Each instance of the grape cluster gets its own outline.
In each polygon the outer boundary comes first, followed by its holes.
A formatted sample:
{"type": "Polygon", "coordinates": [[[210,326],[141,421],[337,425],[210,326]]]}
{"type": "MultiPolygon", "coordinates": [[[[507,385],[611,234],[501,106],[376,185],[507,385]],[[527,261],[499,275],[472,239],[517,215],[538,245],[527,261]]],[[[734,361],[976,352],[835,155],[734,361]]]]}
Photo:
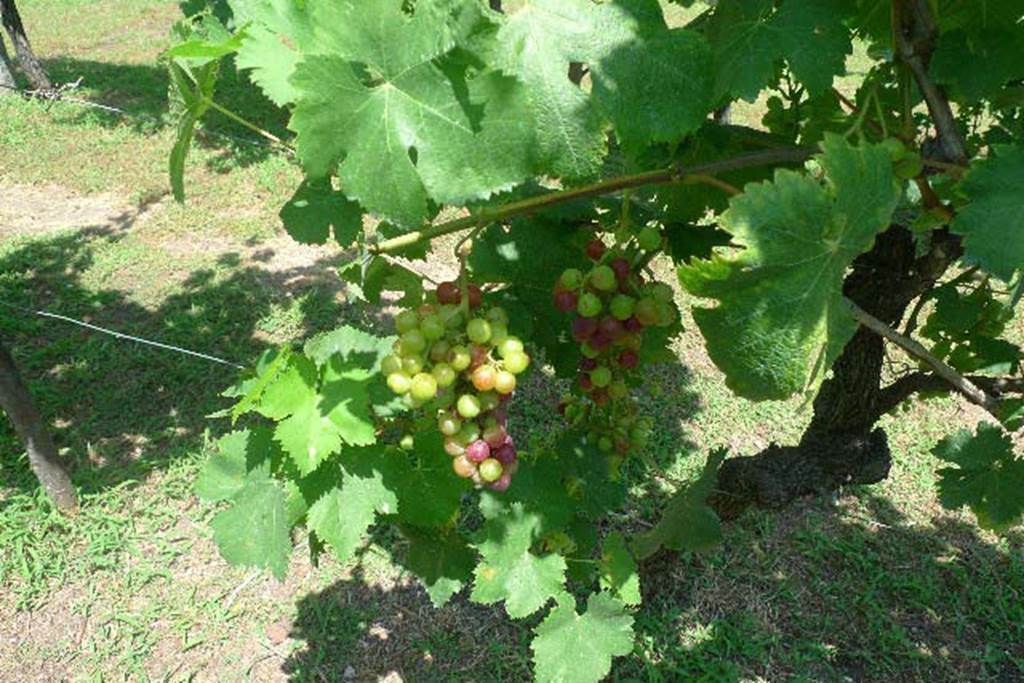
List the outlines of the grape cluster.
{"type": "Polygon", "coordinates": [[[528,368],[530,360],[520,339],[508,333],[508,314],[501,307],[484,305],[480,287],[469,283],[464,293],[454,281],[439,284],[433,301],[413,310],[402,310],[394,320],[399,337],[392,353],[383,359],[382,368],[391,390],[402,397],[411,409],[424,407],[436,411],[438,429],[443,434],[445,451],[452,456],[453,469],[457,475],[499,491],[507,490],[517,466],[517,452],[512,438],[507,431],[507,403],[516,388],[517,376],[528,368]]]}
{"type": "Polygon", "coordinates": [[[572,335],[582,354],[574,394],[564,396],[558,408],[572,426],[585,425],[600,449],[624,456],[633,449],[642,448],[647,442],[652,425],[648,418],[638,416],[637,406],[629,388],[630,380],[637,379],[645,328],[671,326],[678,318],[672,287],[664,283],[646,281],[636,264],[661,247],[661,235],[655,227],[645,227],[636,236],[612,248],[596,237],[586,244],[585,253],[594,264],[587,273],[573,267],[564,271],[554,287],[553,302],[558,311],[573,314],[572,335]]]}

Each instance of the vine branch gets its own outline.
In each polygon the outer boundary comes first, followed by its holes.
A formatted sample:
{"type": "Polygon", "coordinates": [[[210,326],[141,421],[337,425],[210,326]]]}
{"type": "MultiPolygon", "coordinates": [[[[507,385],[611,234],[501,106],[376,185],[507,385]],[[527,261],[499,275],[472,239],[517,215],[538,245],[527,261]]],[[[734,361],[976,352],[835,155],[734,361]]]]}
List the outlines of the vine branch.
{"type": "Polygon", "coordinates": [[[675,167],[615,177],[577,188],[556,191],[490,208],[486,208],[467,216],[426,227],[370,246],[373,253],[387,253],[402,249],[417,243],[470,228],[483,226],[536,212],[551,207],[581,199],[606,195],[626,189],[651,185],[686,183],[707,183],[731,193],[738,189],[712,176],[740,169],[786,163],[802,163],[814,153],[813,149],[805,147],[785,147],[755,152],[688,167],[675,167]]]}
{"type": "Polygon", "coordinates": [[[999,402],[983,390],[978,385],[932,354],[922,345],[915,340],[901,334],[851,301],[846,300],[854,317],[859,323],[902,349],[910,355],[920,360],[932,368],[936,375],[949,385],[956,389],[972,402],[995,414],[999,402]]]}

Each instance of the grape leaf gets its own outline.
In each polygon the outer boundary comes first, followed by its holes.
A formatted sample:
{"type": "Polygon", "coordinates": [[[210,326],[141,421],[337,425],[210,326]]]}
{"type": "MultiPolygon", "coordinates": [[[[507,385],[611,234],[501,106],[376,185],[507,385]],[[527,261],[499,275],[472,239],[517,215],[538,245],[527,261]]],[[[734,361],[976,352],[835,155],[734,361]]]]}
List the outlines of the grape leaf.
{"type": "Polygon", "coordinates": [[[540,528],[540,519],[536,514],[526,512],[522,504],[514,503],[506,516],[487,520],[483,530],[483,539],[476,546],[482,557],[474,572],[475,579],[470,599],[481,604],[491,604],[504,600],[506,610],[513,619],[529,616],[545,605],[550,598],[563,592],[566,564],[562,556],[551,554],[541,557],[534,554],[530,548],[540,528]]]}
{"type": "Polygon", "coordinates": [[[635,147],[657,142],[676,142],[701,126],[711,108],[711,50],[703,36],[687,29],[665,30],[638,40],[631,40],[613,50],[592,66],[594,96],[598,105],[613,123],[619,140],[628,145],[635,147]]]}
{"type": "Polygon", "coordinates": [[[380,337],[348,325],[344,325],[334,330],[318,334],[306,342],[303,348],[306,355],[320,366],[326,365],[333,357],[337,356],[355,369],[361,369],[368,376],[379,371],[380,360],[391,352],[395,337],[380,337]]]}
{"type": "Polygon", "coordinates": [[[291,351],[287,346],[280,349],[272,349],[262,354],[255,367],[255,376],[243,380],[221,394],[229,397],[242,396],[231,411],[232,425],[240,416],[258,406],[266,389],[277,377],[282,368],[286,367],[291,355],[291,351]]]}
{"type": "Polygon", "coordinates": [[[951,226],[953,232],[964,236],[965,259],[976,264],[1002,280],[1009,281],[1024,265],[1024,240],[1019,237],[1018,227],[1024,223],[1024,204],[1021,200],[1021,188],[1024,184],[1024,146],[1000,146],[995,148],[995,156],[974,163],[962,184],[962,189],[971,200],[970,204],[959,211],[951,226]]]}
{"type": "Polygon", "coordinates": [[[310,507],[307,516],[308,527],[332,549],[339,561],[347,562],[362,541],[378,514],[394,514],[398,507],[398,500],[395,494],[385,483],[385,475],[381,472],[390,466],[388,453],[373,449],[348,449],[342,455],[342,485],[332,489],[310,507]]]}
{"type": "Polygon", "coordinates": [[[714,58],[714,76],[713,101],[717,102],[730,95],[753,102],[764,86],[773,80],[776,61],[782,57],[782,47],[778,34],[772,24],[773,0],[719,0],[708,27],[708,35],[714,58]]]}
{"type": "Polygon", "coordinates": [[[292,547],[290,535],[290,525],[287,518],[285,494],[275,481],[267,479],[248,482],[233,498],[231,506],[217,514],[211,521],[214,540],[225,560],[230,564],[269,569],[278,580],[284,580],[292,547]]]}
{"type": "Polygon", "coordinates": [[[634,543],[634,551],[639,559],[646,559],[663,547],[671,549],[699,552],[707,550],[718,544],[722,537],[720,521],[716,513],[707,505],[706,501],[716,482],[718,469],[726,454],[725,448],[710,452],[701,477],[676,493],[668,504],[661,519],[653,529],[639,536],[634,543]]]}
{"type": "Polygon", "coordinates": [[[245,39],[240,47],[236,63],[240,70],[249,70],[251,78],[276,105],[283,106],[293,103],[296,97],[296,90],[289,80],[301,57],[300,48],[315,52],[320,43],[311,16],[311,5],[293,0],[229,0],[238,25],[248,24],[245,39]]]}
{"type": "Polygon", "coordinates": [[[953,92],[969,102],[992,98],[1007,82],[1024,77],[1024,61],[1019,57],[1024,51],[1024,30],[1020,27],[1000,27],[974,39],[966,32],[961,30],[941,34],[929,68],[930,74],[935,81],[952,88],[953,92]]]}
{"type": "Polygon", "coordinates": [[[471,579],[476,557],[472,550],[458,534],[454,532],[416,527],[403,527],[402,531],[411,544],[403,560],[403,565],[419,577],[423,583],[433,605],[438,608],[442,607],[471,579]]]}
{"type": "Polygon", "coordinates": [[[523,459],[509,489],[501,494],[486,491],[482,492],[480,498],[480,509],[485,519],[499,519],[510,514],[513,505],[518,504],[539,518],[538,535],[543,535],[563,528],[569,523],[576,507],[567,493],[564,481],[568,473],[566,469],[567,460],[546,452],[537,458],[523,459]]]}
{"type": "Polygon", "coordinates": [[[362,213],[356,203],[348,199],[340,192],[333,189],[329,180],[305,180],[299,187],[293,196],[282,208],[279,214],[285,229],[293,239],[302,244],[324,244],[331,235],[331,229],[337,243],[345,248],[355,240],[362,227],[362,213]]]}
{"type": "Polygon", "coordinates": [[[727,385],[738,395],[756,400],[781,399],[812,386],[836,358],[857,329],[842,294],[843,277],[855,258],[871,247],[876,234],[887,227],[900,193],[887,152],[879,146],[852,147],[838,136],[827,136],[818,160],[829,181],[825,187],[811,177],[787,170],[776,170],[774,181],[748,185],[743,193],[731,199],[729,209],[721,216],[720,227],[732,235],[734,243],[746,247],[732,259],[718,255],[678,267],[681,282],[693,295],[720,300],[717,308],[694,308],[693,315],[706,340],[709,356],[726,375],[727,385]]]}
{"type": "Polygon", "coordinates": [[[195,485],[196,495],[202,500],[209,503],[222,501],[231,499],[251,481],[267,480],[270,476],[270,460],[274,447],[269,430],[263,426],[250,429],[238,430],[225,435],[218,440],[215,447],[216,451],[207,459],[199,473],[195,485]]]}
{"type": "Polygon", "coordinates": [[[1001,532],[1020,522],[1024,513],[1024,459],[1015,457],[1010,437],[999,427],[980,422],[974,435],[963,429],[941,440],[932,451],[937,458],[956,465],[939,469],[939,493],[942,504],[950,510],[969,505],[982,527],[1001,532]]]}
{"type": "Polygon", "coordinates": [[[410,463],[403,452],[398,452],[392,457],[401,461],[401,467],[397,467],[392,487],[396,492],[399,501],[398,512],[401,521],[420,526],[442,526],[452,521],[457,515],[463,493],[470,489],[469,482],[453,474],[451,459],[443,450],[443,438],[432,423],[428,429],[418,430],[415,436],[414,451],[410,463]]]}
{"type": "MultiPolygon", "coordinates": [[[[296,149],[309,177],[325,177],[337,169],[345,194],[376,214],[407,227],[420,225],[429,217],[428,200],[458,204],[511,186],[530,175],[527,139],[512,145],[508,140],[526,130],[522,125],[495,130],[485,113],[479,135],[463,106],[457,83],[435,62],[454,48],[444,12],[418,11],[410,18],[394,0],[346,1],[318,4],[315,24],[322,30],[323,52],[304,56],[290,81],[296,90],[296,101],[290,126],[297,134],[296,149]],[[493,156],[487,149],[487,140],[502,140],[507,150],[524,150],[519,158],[493,156]]],[[[505,88],[519,88],[513,79],[504,79],[505,88]]]]}
{"type": "Polygon", "coordinates": [[[575,599],[567,595],[559,597],[557,605],[536,628],[531,648],[534,654],[535,678],[539,683],[593,683],[601,680],[610,673],[612,657],[629,654],[633,648],[633,617],[626,612],[621,602],[602,592],[589,595],[586,612],[577,615],[575,599]]]}
{"type": "Polygon", "coordinates": [[[795,77],[805,85],[810,95],[818,95],[831,89],[834,76],[844,73],[846,56],[853,50],[849,31],[841,21],[847,0],[788,0],[782,4],[771,23],[778,35],[777,39],[795,77]]]}
{"type": "Polygon", "coordinates": [[[602,555],[599,564],[601,588],[614,595],[626,605],[637,605],[641,604],[640,581],[637,571],[637,564],[629,550],[622,534],[618,532],[613,532],[607,536],[604,542],[602,555]]]}

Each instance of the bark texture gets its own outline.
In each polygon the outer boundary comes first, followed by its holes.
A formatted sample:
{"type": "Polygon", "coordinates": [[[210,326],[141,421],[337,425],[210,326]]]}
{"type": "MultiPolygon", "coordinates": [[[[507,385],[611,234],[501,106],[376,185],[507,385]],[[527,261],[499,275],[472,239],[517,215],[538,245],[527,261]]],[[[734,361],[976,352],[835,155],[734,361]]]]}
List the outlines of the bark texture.
{"type": "Polygon", "coordinates": [[[19,13],[14,0],[0,0],[0,17],[7,33],[13,45],[19,66],[33,89],[40,90],[51,90],[52,85],[44,69],[32,50],[19,13]]]}
{"type": "MultiPolygon", "coordinates": [[[[861,327],[832,367],[832,375],[823,383],[814,402],[812,419],[798,445],[785,447],[774,445],[753,456],[728,459],[720,468],[718,489],[709,502],[724,519],[733,518],[749,505],[775,509],[783,507],[799,497],[835,489],[843,485],[876,483],[887,477],[892,460],[885,433],[873,427],[880,417],[920,389],[920,383],[899,381],[886,387],[881,384],[885,345],[881,337],[861,327]]],[[[958,239],[938,230],[929,253],[917,259],[911,232],[900,226],[893,226],[878,237],[872,250],[858,258],[844,284],[844,294],[859,306],[892,327],[898,326],[909,303],[932,287],[951,262],[961,254],[958,239]]]]}
{"type": "Polygon", "coordinates": [[[44,489],[61,511],[72,512],[78,507],[76,493],[49,433],[35,406],[31,396],[21,379],[13,360],[6,348],[0,342],[0,407],[8,416],[28,453],[30,465],[44,489]]]}
{"type": "Polygon", "coordinates": [[[3,38],[0,35],[0,97],[16,95],[16,84],[11,67],[9,58],[3,38]]]}

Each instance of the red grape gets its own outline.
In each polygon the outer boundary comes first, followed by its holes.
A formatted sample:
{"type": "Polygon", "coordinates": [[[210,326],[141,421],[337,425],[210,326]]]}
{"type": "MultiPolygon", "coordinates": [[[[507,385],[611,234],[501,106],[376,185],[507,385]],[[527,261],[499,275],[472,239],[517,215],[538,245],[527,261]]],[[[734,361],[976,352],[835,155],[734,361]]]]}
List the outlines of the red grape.
{"type": "Polygon", "coordinates": [[[607,388],[603,387],[592,390],[591,397],[597,405],[603,405],[608,402],[609,398],[609,394],[607,388]]]}
{"type": "Polygon", "coordinates": [[[578,342],[582,342],[590,338],[597,331],[598,323],[596,319],[579,316],[573,320],[572,327],[572,332],[574,340],[578,342]]]}
{"type": "Polygon", "coordinates": [[[488,358],[488,352],[487,348],[481,345],[473,344],[470,348],[471,358],[470,369],[474,370],[487,362],[488,358]]]}
{"type": "Polygon", "coordinates": [[[579,377],[579,385],[581,390],[585,392],[590,392],[593,388],[593,384],[591,379],[588,374],[581,374],[579,377]]]}
{"type": "Polygon", "coordinates": [[[621,322],[613,317],[611,316],[606,316],[599,321],[599,332],[614,341],[615,340],[622,336],[625,330],[621,322]]]}
{"type": "Polygon", "coordinates": [[[496,459],[504,465],[508,465],[517,460],[517,452],[514,446],[510,445],[504,445],[492,451],[491,456],[496,459]]]}
{"type": "Polygon", "coordinates": [[[643,329],[643,324],[635,317],[631,317],[625,320],[623,324],[626,330],[630,332],[637,332],[643,329]]]}
{"type": "Polygon", "coordinates": [[[618,257],[613,259],[610,265],[616,275],[616,278],[620,281],[627,279],[630,273],[631,266],[628,260],[622,257],[618,257]]]}
{"type": "Polygon", "coordinates": [[[475,284],[468,284],[468,294],[469,304],[471,308],[476,308],[483,304],[483,293],[480,287],[475,284]]]}
{"type": "Polygon", "coordinates": [[[597,261],[604,255],[606,248],[605,244],[599,239],[595,238],[588,242],[585,249],[587,256],[592,260],[597,261]]]}
{"type": "Polygon", "coordinates": [[[596,368],[598,365],[597,360],[585,357],[580,360],[579,367],[580,369],[588,372],[596,368]]]}
{"type": "Polygon", "coordinates": [[[612,340],[609,336],[599,330],[589,340],[590,345],[598,352],[603,352],[612,344],[612,340]]]}
{"type": "Polygon", "coordinates": [[[576,310],[578,303],[578,296],[574,291],[568,290],[559,290],[554,295],[554,304],[557,310],[563,313],[567,313],[576,310]]]}
{"type": "Polygon", "coordinates": [[[461,295],[457,284],[453,281],[439,283],[436,292],[437,299],[440,304],[459,304],[461,295]]]}
{"type": "Polygon", "coordinates": [[[618,357],[618,362],[619,366],[625,369],[632,369],[638,366],[639,358],[637,353],[630,349],[628,349],[621,352],[618,357]]]}
{"type": "Polygon", "coordinates": [[[465,455],[471,462],[479,463],[485,460],[491,456],[490,446],[483,440],[477,440],[466,446],[465,455]]]}
{"type": "Polygon", "coordinates": [[[489,484],[489,487],[493,490],[500,492],[507,490],[510,485],[511,481],[512,472],[505,470],[497,480],[489,484]]]}
{"type": "Polygon", "coordinates": [[[496,448],[504,444],[507,436],[507,434],[503,426],[496,424],[492,426],[485,428],[482,434],[482,439],[492,448],[496,448]]]}

